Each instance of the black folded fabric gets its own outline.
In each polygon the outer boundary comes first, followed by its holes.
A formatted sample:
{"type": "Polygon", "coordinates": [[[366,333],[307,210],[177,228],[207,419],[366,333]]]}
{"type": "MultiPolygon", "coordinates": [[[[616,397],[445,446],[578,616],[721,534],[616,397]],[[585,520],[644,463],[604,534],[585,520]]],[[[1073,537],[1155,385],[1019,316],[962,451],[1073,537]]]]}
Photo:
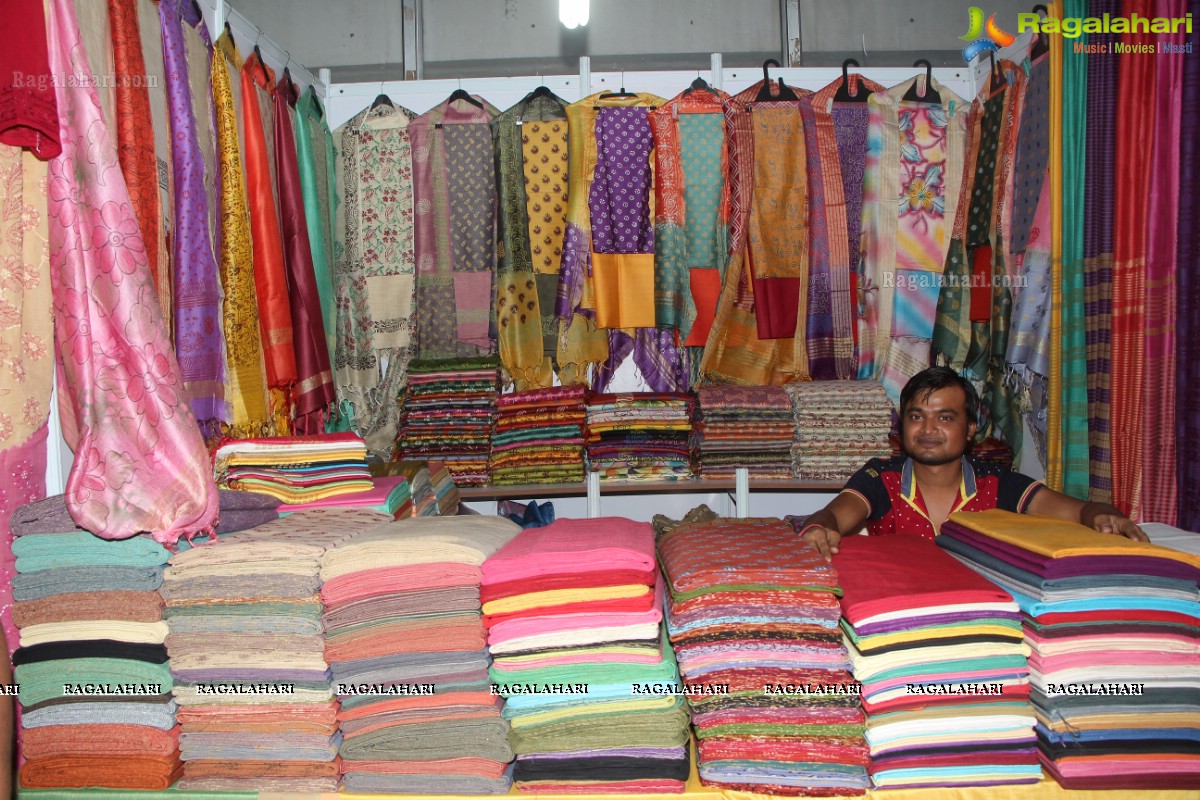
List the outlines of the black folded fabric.
{"type": "Polygon", "coordinates": [[[32,646],[19,648],[13,653],[12,662],[14,667],[29,664],[55,660],[96,657],[136,660],[157,664],[166,663],[168,659],[167,647],[163,644],[133,643],[104,639],[40,643],[32,646]]]}
{"type": "Polygon", "coordinates": [[[617,781],[640,780],[674,780],[685,781],[689,773],[689,763],[687,757],[675,759],[601,756],[597,757],[555,758],[520,758],[514,764],[513,781],[617,781]]]}

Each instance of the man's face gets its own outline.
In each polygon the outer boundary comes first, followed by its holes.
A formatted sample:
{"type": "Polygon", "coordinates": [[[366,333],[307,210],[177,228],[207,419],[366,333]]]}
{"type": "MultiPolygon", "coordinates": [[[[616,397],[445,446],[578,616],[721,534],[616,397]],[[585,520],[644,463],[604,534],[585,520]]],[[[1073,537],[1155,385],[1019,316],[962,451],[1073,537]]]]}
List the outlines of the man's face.
{"type": "Polygon", "coordinates": [[[953,462],[961,458],[975,432],[975,423],[968,424],[966,408],[966,394],[960,386],[953,386],[929,392],[925,395],[913,398],[908,407],[903,411],[901,421],[902,440],[905,451],[916,462],[931,466],[953,462]]]}

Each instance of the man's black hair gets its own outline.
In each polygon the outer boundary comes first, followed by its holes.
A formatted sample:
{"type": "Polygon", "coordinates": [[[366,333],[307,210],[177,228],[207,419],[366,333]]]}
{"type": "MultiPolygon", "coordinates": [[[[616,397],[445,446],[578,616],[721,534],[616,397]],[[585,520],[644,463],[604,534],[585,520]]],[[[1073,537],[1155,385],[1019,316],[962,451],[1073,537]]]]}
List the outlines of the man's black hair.
{"type": "Polygon", "coordinates": [[[938,366],[923,370],[912,377],[903,388],[900,397],[900,412],[901,418],[914,400],[925,397],[931,393],[946,388],[956,386],[961,387],[965,394],[965,406],[968,425],[978,423],[979,397],[972,383],[948,367],[938,366]]]}

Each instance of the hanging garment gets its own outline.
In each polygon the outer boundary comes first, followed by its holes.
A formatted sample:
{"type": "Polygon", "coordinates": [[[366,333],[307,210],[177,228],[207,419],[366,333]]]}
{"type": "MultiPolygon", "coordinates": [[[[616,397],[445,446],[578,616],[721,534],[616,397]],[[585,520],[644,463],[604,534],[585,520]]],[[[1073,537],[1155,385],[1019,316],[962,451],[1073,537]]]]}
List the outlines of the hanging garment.
{"type": "MultiPolygon", "coordinates": [[[[1049,133],[1048,126],[1049,78],[1050,60],[1048,54],[1043,54],[1031,63],[1022,108],[1018,134],[1011,230],[1011,253],[1022,253],[1026,251],[1048,164],[1049,152],[1046,142],[1049,133]]],[[[1119,4],[1118,0],[1100,0],[1115,7],[1119,4]]],[[[1089,34],[1089,43],[1095,43],[1097,34],[1089,34]]]]}
{"type": "Polygon", "coordinates": [[[649,113],[654,139],[655,171],[655,317],[657,327],[677,330],[681,345],[702,349],[711,329],[720,293],[721,279],[728,253],[730,200],[729,167],[724,115],[728,94],[719,90],[689,89],[649,113]]]}
{"type": "Polygon", "coordinates": [[[339,403],[349,404],[351,427],[365,439],[371,452],[388,452],[394,443],[398,421],[397,394],[405,384],[415,333],[415,243],[412,152],[409,127],[415,115],[406,109],[384,103],[356,114],[335,132],[340,145],[335,183],[345,192],[336,212],[338,235],[335,245],[335,288],[339,310],[336,361],[336,384],[339,403]]]}
{"type": "Polygon", "coordinates": [[[1022,388],[1017,392],[1021,402],[1027,406],[1026,422],[1033,433],[1041,462],[1046,468],[1047,382],[1050,374],[1051,232],[1050,218],[1051,194],[1048,179],[1042,181],[1042,194],[1032,221],[1030,237],[1020,261],[1020,280],[1022,287],[1014,305],[1006,364],[1022,388]]]}
{"type": "MultiPolygon", "coordinates": [[[[95,65],[96,75],[113,75],[115,68],[112,33],[107,3],[96,0],[74,0],[74,12],[80,28],[81,43],[90,64],[95,65]]],[[[94,86],[101,109],[102,116],[108,129],[115,131],[116,123],[115,81],[107,80],[94,81],[94,86]]]]}
{"type": "MultiPolygon", "coordinates": [[[[1115,209],[1114,241],[1112,397],[1112,440],[1113,504],[1128,517],[1140,520],[1142,507],[1144,411],[1142,397],[1146,372],[1146,263],[1148,228],[1147,204],[1155,135],[1156,58],[1126,59],[1119,68],[1116,156],[1116,197],[1125,199],[1115,209]]],[[[1123,11],[1149,17],[1155,13],[1151,0],[1131,0],[1123,4],[1123,11]]],[[[1125,34],[1124,43],[1156,48],[1157,33],[1125,34]]],[[[1063,423],[1065,429],[1075,420],[1067,418],[1063,423]]]]}
{"type": "Polygon", "coordinates": [[[907,101],[904,95],[925,76],[917,76],[895,87],[872,95],[869,100],[868,156],[864,175],[863,266],[859,281],[859,378],[880,380],[897,406],[900,390],[909,377],[927,366],[940,279],[952,233],[953,219],[948,219],[947,209],[957,209],[965,147],[969,103],[933,79],[932,88],[941,96],[938,104],[907,101]]]}
{"type": "MultiPolygon", "coordinates": [[[[795,160],[776,161],[769,154],[771,142],[757,143],[752,108],[764,83],[759,82],[725,102],[725,117],[730,157],[731,211],[730,255],[723,278],[722,293],[700,367],[701,377],[712,381],[756,385],[776,385],[796,380],[807,373],[807,363],[802,364],[797,351],[804,348],[795,337],[762,339],[757,318],[761,308],[773,301],[788,305],[793,302],[781,296],[763,296],[770,285],[754,279],[789,281],[784,267],[753,263],[755,249],[762,261],[767,246],[795,244],[794,229],[777,239],[761,237],[773,217],[782,228],[796,227],[785,217],[771,216],[783,208],[771,205],[769,198],[787,199],[777,193],[783,188],[775,178],[757,195],[756,173],[771,170],[774,163],[781,169],[795,171],[795,160]],[[751,246],[751,214],[756,214],[757,245],[751,246]],[[759,157],[769,158],[768,163],[758,164],[759,157]]],[[[776,122],[790,127],[792,111],[779,101],[766,102],[758,124],[761,128],[776,122]]],[[[807,292],[807,285],[794,283],[798,291],[807,292]]],[[[801,99],[810,93],[793,89],[801,99]]]]}
{"type": "MultiPolygon", "coordinates": [[[[1143,485],[1140,518],[1176,525],[1177,509],[1174,421],[1177,392],[1175,365],[1176,242],[1178,237],[1177,198],[1182,188],[1179,181],[1182,72],[1185,58],[1178,56],[1185,41],[1182,32],[1158,37],[1160,53],[1169,45],[1180,47],[1172,55],[1159,57],[1155,85],[1155,129],[1149,190],[1146,268],[1146,291],[1143,411],[1143,485]]],[[[1157,17],[1182,18],[1186,10],[1184,0],[1155,0],[1153,13],[1157,17]]]]}
{"type": "Polygon", "coordinates": [[[333,364],[336,348],[336,300],[333,286],[331,225],[330,180],[326,149],[332,146],[332,139],[318,99],[310,86],[308,91],[295,102],[296,125],[294,131],[297,148],[297,157],[310,247],[329,361],[333,364]]]}
{"type": "MultiPolygon", "coordinates": [[[[1177,243],[1177,387],[1200,386],[1200,208],[1195,191],[1182,191],[1179,196],[1178,216],[1179,232],[1177,243]]],[[[1180,391],[1176,397],[1177,463],[1177,483],[1179,507],[1178,526],[1191,531],[1200,530],[1200,392],[1180,391]]],[[[1200,186],[1200,59],[1185,59],[1181,103],[1180,148],[1180,186],[1200,186]]],[[[1188,36],[1193,52],[1200,52],[1200,28],[1188,36]]],[[[1200,18],[1200,0],[1190,0],[1187,11],[1200,18]]]]}
{"type": "Polygon", "coordinates": [[[188,71],[188,79],[196,125],[197,144],[204,161],[205,188],[208,212],[208,228],[214,254],[220,251],[220,170],[217,156],[214,111],[211,92],[211,65],[213,50],[211,40],[198,3],[188,2],[181,6],[184,24],[184,40],[188,71]]]}
{"type": "Polygon", "coordinates": [[[254,272],[261,334],[275,435],[281,436],[290,434],[296,375],[292,323],[280,230],[273,188],[271,151],[263,124],[259,81],[268,86],[273,85],[273,74],[254,56],[249,56],[243,65],[241,76],[243,92],[247,188],[254,256],[254,272]]]}
{"type": "Polygon", "coordinates": [[[157,264],[152,266],[152,272],[156,277],[157,293],[167,329],[173,338],[174,329],[173,296],[174,277],[172,257],[174,190],[169,102],[167,96],[163,45],[158,5],[150,0],[137,0],[136,6],[143,61],[146,69],[146,88],[150,109],[150,120],[156,167],[154,183],[158,191],[158,213],[156,226],[148,231],[142,231],[144,237],[156,238],[157,264]]]}
{"type": "Polygon", "coordinates": [[[174,212],[175,220],[174,256],[176,288],[174,294],[175,347],[184,384],[194,414],[207,438],[217,435],[220,423],[229,421],[224,396],[225,370],[223,340],[221,333],[221,289],[208,226],[209,215],[205,179],[205,162],[197,140],[195,117],[188,78],[180,0],[163,0],[159,8],[174,147],[172,168],[176,187],[174,212]]]}
{"type": "Polygon", "coordinates": [[[295,396],[294,430],[301,436],[323,432],[335,395],[318,289],[310,246],[290,106],[296,100],[296,88],[285,69],[282,83],[276,85],[274,140],[281,229],[288,297],[290,304],[297,374],[295,396]]]}
{"type": "Polygon", "coordinates": [[[28,148],[41,160],[49,160],[61,152],[58,123],[58,112],[54,89],[49,81],[50,72],[47,54],[46,33],[46,15],[42,0],[14,0],[6,5],[6,13],[0,16],[0,39],[6,43],[0,50],[0,144],[28,148]]]}
{"type": "Polygon", "coordinates": [[[843,82],[840,78],[801,102],[808,162],[810,275],[806,330],[809,371],[814,380],[855,378],[856,373],[851,275],[858,270],[862,207],[863,170],[867,151],[868,109],[864,96],[886,88],[857,74],[851,77],[851,87],[865,102],[841,102],[834,99],[843,82]]]}
{"type": "MultiPolygon", "coordinates": [[[[1088,54],[1074,52],[1074,48],[1064,48],[1062,58],[1062,181],[1061,273],[1058,283],[1062,293],[1060,312],[1061,381],[1056,391],[1060,399],[1062,477],[1064,493],[1080,498],[1088,497],[1088,460],[1086,335],[1084,317],[1084,207],[1087,129],[1090,114],[1087,105],[1087,84],[1088,54]]],[[[1087,0],[1066,0],[1063,13],[1088,15],[1087,0]]]]}
{"type": "Polygon", "coordinates": [[[412,142],[416,221],[415,244],[417,263],[416,313],[417,317],[417,358],[431,358],[484,355],[494,352],[496,195],[494,154],[489,124],[498,111],[478,97],[479,107],[464,100],[446,100],[409,123],[409,134],[412,142]]]}
{"type": "Polygon", "coordinates": [[[52,304],[47,242],[48,227],[46,185],[47,165],[36,158],[33,151],[0,143],[0,262],[5,279],[0,284],[0,306],[8,310],[0,324],[0,474],[9,477],[0,495],[0,622],[12,653],[19,640],[11,618],[12,585],[15,569],[11,549],[10,516],[20,505],[45,496],[46,422],[50,408],[54,362],[52,304]]]}
{"type": "Polygon", "coordinates": [[[500,360],[520,391],[551,387],[553,380],[553,362],[557,354],[560,323],[554,312],[568,201],[569,132],[565,101],[550,93],[538,95],[535,91],[495,118],[492,124],[498,185],[500,250],[498,258],[496,296],[497,335],[500,360]]]}
{"type": "Polygon", "coordinates": [[[145,78],[147,74],[138,22],[136,0],[107,0],[112,31],[116,84],[115,88],[116,98],[117,146],[120,162],[156,285],[165,278],[159,274],[158,232],[160,215],[158,178],[149,94],[145,78]]]}
{"type": "MultiPolygon", "coordinates": [[[[595,282],[593,198],[593,187],[596,183],[600,151],[596,132],[601,110],[646,109],[664,102],[662,98],[647,93],[609,97],[597,93],[568,106],[570,177],[567,223],[555,310],[566,326],[566,363],[560,356],[560,380],[569,386],[586,381],[585,369],[590,364],[597,365],[597,374],[606,380],[596,383],[596,389],[605,384],[630,351],[643,360],[652,361],[657,357],[646,352],[660,341],[649,329],[638,330],[626,351],[624,339],[630,334],[618,334],[602,329],[597,317],[599,299],[595,282]],[[614,339],[622,352],[615,355],[609,350],[614,339]]],[[[634,256],[623,261],[628,265],[645,269],[645,260],[634,256]]],[[[605,258],[606,266],[620,268],[622,259],[605,258]]],[[[653,231],[632,234],[634,239],[652,237],[653,231]]],[[[606,244],[613,241],[609,224],[604,235],[606,244]]],[[[651,288],[644,299],[653,309],[651,288]]],[[[634,203],[638,221],[642,220],[640,208],[634,203]]],[[[649,265],[652,283],[653,260],[649,265]]]]}
{"type": "Polygon", "coordinates": [[[231,409],[229,436],[240,438],[269,435],[271,421],[262,351],[254,275],[254,252],[237,125],[237,117],[231,73],[240,74],[241,58],[230,36],[226,34],[218,40],[212,63],[212,90],[217,117],[217,139],[222,176],[220,259],[220,273],[224,296],[222,320],[227,350],[228,382],[227,398],[231,409]]]}
{"type": "MultiPolygon", "coordinates": [[[[62,116],[63,153],[53,161],[49,180],[51,268],[66,425],[75,458],[67,482],[67,505],[78,524],[104,538],[123,538],[145,531],[164,544],[210,530],[217,516],[217,496],[203,439],[184,398],[183,382],[155,301],[152,279],[117,158],[93,92],[87,88],[69,90],[61,87],[56,91],[62,116]]],[[[69,0],[54,0],[49,40],[51,62],[57,74],[92,74],[79,43],[78,29],[69,0]]]]}
{"type": "MultiPolygon", "coordinates": [[[[1110,403],[1111,399],[1112,304],[1114,180],[1117,84],[1120,60],[1098,56],[1087,59],[1087,109],[1083,256],[1088,409],[1089,500],[1112,504],[1110,403]]],[[[1120,0],[1092,0],[1089,15],[1120,14],[1120,0]]],[[[1089,34],[1089,43],[1103,46],[1103,53],[1111,53],[1120,34],[1089,34]]],[[[1046,83],[1045,68],[1038,68],[1049,60],[1044,57],[1031,70],[1029,93],[1033,93],[1039,79],[1046,83]]],[[[1036,128],[1029,131],[1031,137],[1039,136],[1036,128]]],[[[1024,117],[1021,136],[1027,136],[1024,117]]]]}
{"type": "MultiPolygon", "coordinates": [[[[1063,151],[1062,142],[1063,120],[1063,84],[1062,80],[1063,46],[1060,37],[1050,36],[1049,41],[1050,75],[1050,160],[1049,176],[1051,191],[1050,207],[1051,299],[1050,305],[1049,362],[1051,371],[1046,382],[1047,421],[1046,460],[1046,482],[1052,489],[1061,490],[1063,485],[1062,462],[1061,397],[1060,393],[1062,302],[1061,280],[1062,274],[1062,251],[1063,151]]],[[[1054,0],[1051,13],[1062,13],[1061,0],[1054,0]]]]}

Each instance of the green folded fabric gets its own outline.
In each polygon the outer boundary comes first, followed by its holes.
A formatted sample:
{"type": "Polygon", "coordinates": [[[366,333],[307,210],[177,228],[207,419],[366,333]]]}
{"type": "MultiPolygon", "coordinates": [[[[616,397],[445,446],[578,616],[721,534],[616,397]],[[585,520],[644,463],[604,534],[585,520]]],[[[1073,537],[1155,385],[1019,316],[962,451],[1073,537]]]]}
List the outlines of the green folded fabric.
{"type": "Polygon", "coordinates": [[[171,554],[167,549],[151,538],[138,536],[121,540],[102,539],[86,531],[47,534],[31,534],[15,538],[12,547],[18,572],[27,573],[45,570],[84,567],[116,566],[125,567],[150,567],[166,564],[171,554]]]}
{"type": "Polygon", "coordinates": [[[584,714],[548,724],[514,728],[510,731],[509,740],[513,750],[519,754],[561,752],[576,750],[597,750],[639,747],[667,748],[684,746],[689,740],[689,716],[684,699],[680,696],[672,708],[662,711],[642,711],[619,714],[584,714]]]}
{"type": "Polygon", "coordinates": [[[25,708],[52,699],[67,697],[79,700],[108,699],[119,696],[126,700],[137,699],[169,693],[173,685],[171,674],[167,663],[155,664],[139,660],[96,657],[51,660],[19,665],[14,672],[14,678],[19,687],[18,700],[25,708]]]}

